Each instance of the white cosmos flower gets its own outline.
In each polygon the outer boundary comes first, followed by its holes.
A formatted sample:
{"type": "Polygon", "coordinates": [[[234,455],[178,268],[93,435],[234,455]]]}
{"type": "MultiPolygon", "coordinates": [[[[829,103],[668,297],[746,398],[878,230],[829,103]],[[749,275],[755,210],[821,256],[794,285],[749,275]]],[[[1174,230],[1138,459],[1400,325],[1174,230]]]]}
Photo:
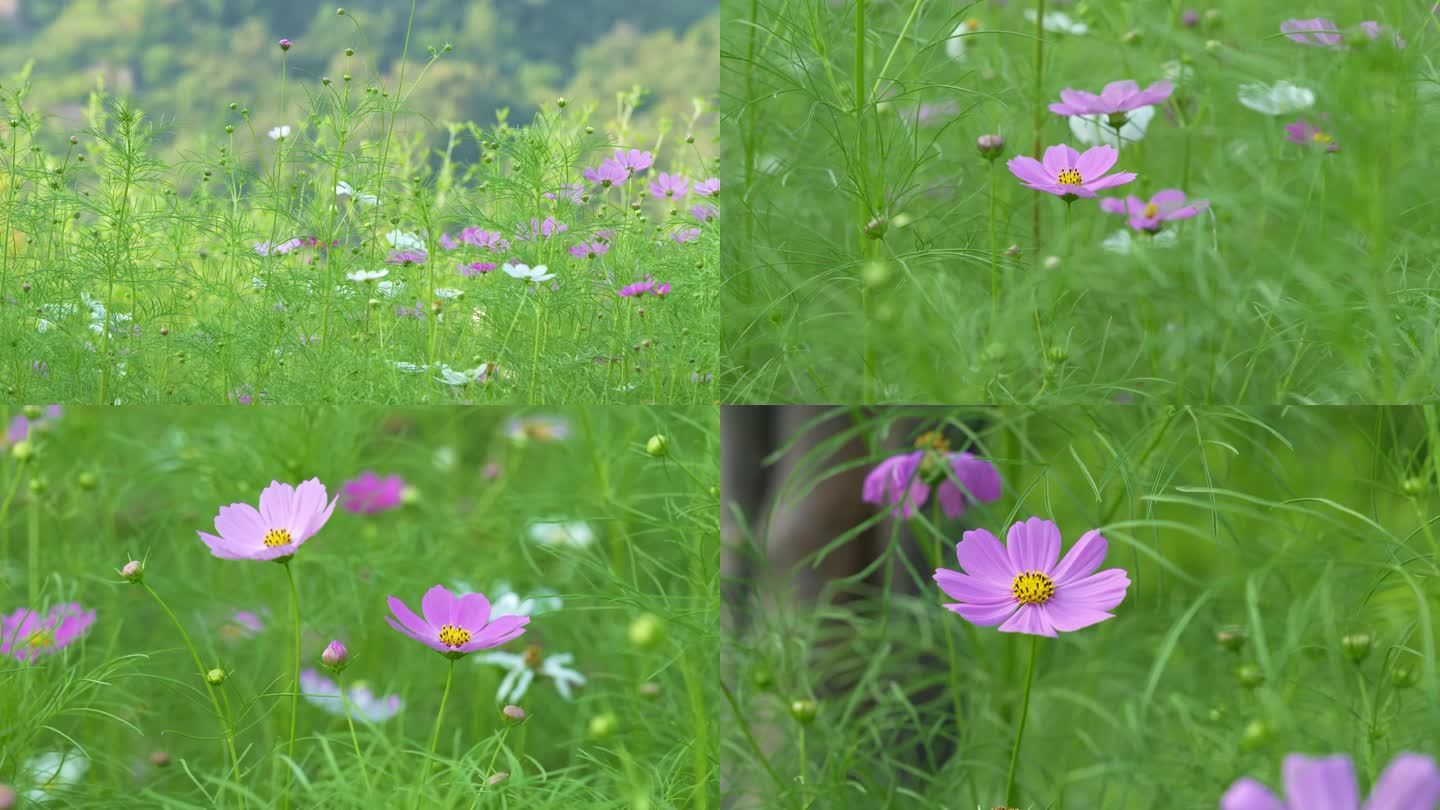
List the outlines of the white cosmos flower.
{"type": "Polygon", "coordinates": [[[356,201],[363,204],[371,206],[378,204],[379,200],[375,195],[355,191],[353,187],[347,182],[343,181],[337,182],[336,192],[337,196],[350,196],[356,201]]]}
{"type": "Polygon", "coordinates": [[[966,35],[979,30],[979,22],[972,18],[959,23],[945,43],[945,49],[948,56],[955,61],[964,61],[967,51],[966,35]]]}
{"type": "Polygon", "coordinates": [[[1179,60],[1169,60],[1161,64],[1162,74],[1176,85],[1185,85],[1195,77],[1195,70],[1192,65],[1184,63],[1179,60]]]}
{"type": "Polygon", "coordinates": [[[78,749],[67,753],[47,752],[31,758],[21,767],[21,783],[32,785],[24,794],[32,802],[39,804],[63,797],[67,788],[79,782],[86,774],[91,763],[78,749]]]}
{"type": "Polygon", "coordinates": [[[426,371],[429,367],[428,365],[412,363],[407,361],[396,361],[395,365],[398,370],[408,373],[420,373],[426,371]]]}
{"type": "Polygon", "coordinates": [[[502,268],[505,273],[515,278],[535,282],[543,282],[553,279],[555,274],[547,272],[547,267],[543,265],[534,267],[524,264],[517,264],[505,263],[502,268]]]}
{"type": "MultiPolygon", "coordinates": [[[[509,615],[532,616],[547,612],[559,610],[563,604],[561,598],[548,588],[539,588],[529,597],[522,597],[512,589],[508,582],[498,580],[492,590],[486,592],[490,599],[492,616],[509,615]]],[[[469,582],[458,580],[452,583],[452,590],[457,593],[479,593],[469,582]]]]}
{"type": "Polygon", "coordinates": [[[422,251],[426,249],[424,240],[419,235],[412,232],[406,232],[396,229],[386,234],[386,239],[394,248],[402,250],[413,249],[422,251]]]}
{"type": "MultiPolygon", "coordinates": [[[[377,723],[391,719],[403,709],[404,703],[398,695],[389,695],[382,698],[374,694],[365,682],[357,681],[345,688],[344,693],[353,715],[359,716],[368,722],[377,723]]],[[[311,669],[301,671],[299,678],[303,697],[310,703],[333,715],[345,716],[345,709],[341,699],[341,687],[334,681],[311,669]]]]}
{"type": "Polygon", "coordinates": [[[551,546],[561,545],[582,548],[591,545],[595,539],[595,534],[592,528],[586,521],[545,521],[531,524],[528,529],[529,538],[540,545],[551,546]]]}
{"type": "Polygon", "coordinates": [[[376,286],[377,291],[389,298],[394,298],[403,292],[404,286],[404,281],[380,281],[376,286]]]}
{"type": "Polygon", "coordinates": [[[436,297],[445,300],[452,300],[460,297],[464,294],[463,290],[451,288],[436,288],[433,292],[436,297]]]}
{"type": "MultiPolygon", "coordinates": [[[[1042,25],[1043,29],[1048,32],[1081,35],[1088,33],[1088,25],[1073,19],[1066,13],[1058,11],[1046,11],[1042,25]]],[[[1037,15],[1035,9],[1026,9],[1025,14],[1026,19],[1033,24],[1036,20],[1037,15]]]]}
{"type": "Polygon", "coordinates": [[[1120,255],[1128,255],[1145,247],[1166,248],[1173,246],[1177,238],[1176,231],[1172,229],[1163,230],[1153,236],[1147,236],[1142,240],[1137,238],[1130,229],[1120,229],[1105,239],[1102,243],[1102,248],[1108,252],[1120,255]]]}
{"type": "Polygon", "coordinates": [[[538,645],[531,645],[524,654],[504,652],[492,652],[478,656],[478,660],[508,669],[497,690],[496,701],[503,704],[514,703],[521,699],[537,676],[550,678],[561,697],[567,701],[572,699],[572,686],[582,686],[588,681],[581,673],[566,666],[573,661],[573,654],[542,656],[538,645]]]}
{"type": "Polygon", "coordinates": [[[1109,145],[1118,149],[1124,144],[1135,143],[1143,138],[1155,113],[1154,105],[1146,105],[1129,112],[1126,123],[1121,127],[1118,139],[1115,129],[1108,124],[1108,116],[1100,115],[1085,115],[1067,116],[1072,133],[1076,139],[1088,145],[1109,145]]]}
{"type": "Polygon", "coordinates": [[[268,134],[271,139],[277,141],[287,137],[291,134],[291,127],[288,125],[280,125],[271,129],[268,134]]]}
{"type": "Polygon", "coordinates": [[[446,364],[441,364],[438,369],[440,375],[437,380],[452,386],[461,386],[473,383],[482,383],[486,382],[490,372],[490,363],[484,363],[472,369],[459,371],[453,369],[446,364]]]}
{"type": "Polygon", "coordinates": [[[1240,85],[1238,92],[1238,99],[1243,106],[1264,114],[1274,116],[1285,115],[1310,108],[1314,104],[1315,96],[1313,91],[1286,81],[1278,81],[1273,86],[1262,83],[1248,83],[1240,85]]]}
{"type": "Polygon", "coordinates": [[[345,275],[348,279],[355,282],[366,282],[382,278],[388,275],[389,269],[378,269],[380,270],[367,271],[363,270],[350,272],[345,275]]]}

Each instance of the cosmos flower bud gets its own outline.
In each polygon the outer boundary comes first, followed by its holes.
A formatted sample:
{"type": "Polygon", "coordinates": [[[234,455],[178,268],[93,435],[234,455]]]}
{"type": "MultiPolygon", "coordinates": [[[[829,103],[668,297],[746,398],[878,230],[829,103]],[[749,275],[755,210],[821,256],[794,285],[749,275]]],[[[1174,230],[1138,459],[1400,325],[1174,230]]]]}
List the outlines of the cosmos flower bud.
{"type": "Polygon", "coordinates": [[[1402,666],[1398,666],[1391,671],[1391,684],[1397,688],[1402,689],[1413,687],[1417,684],[1418,679],[1414,670],[1408,667],[1402,666]]]}
{"type": "Polygon", "coordinates": [[[627,634],[631,644],[638,648],[648,648],[654,645],[659,639],[663,631],[663,624],[657,616],[647,613],[635,619],[629,626],[627,634]]]}
{"type": "Polygon", "coordinates": [[[978,137],[976,143],[977,149],[982,157],[992,161],[999,156],[1003,150],[1004,144],[1003,138],[997,134],[986,134],[978,137]]]}
{"type": "Polygon", "coordinates": [[[638,691],[641,696],[649,700],[653,700],[659,697],[661,693],[661,689],[660,685],[654,682],[647,682],[640,685],[638,691]]]}
{"type": "Polygon", "coordinates": [[[509,776],[508,772],[500,771],[490,776],[487,780],[487,785],[492,786],[497,786],[508,780],[509,776]]]}
{"type": "Polygon", "coordinates": [[[1197,26],[1200,20],[1200,14],[1192,9],[1188,9],[1182,14],[1181,21],[1182,25],[1188,28],[1193,28],[1197,26]]]}
{"type": "Polygon", "coordinates": [[[34,457],[35,453],[34,446],[27,440],[21,440],[12,445],[11,450],[11,455],[19,462],[23,463],[27,462],[34,457]]]}
{"type": "Polygon", "coordinates": [[[816,702],[812,700],[796,700],[791,703],[790,710],[792,717],[803,725],[807,725],[813,721],[818,713],[818,706],[816,702]]]}
{"type": "Polygon", "coordinates": [[[567,105],[567,100],[563,97],[559,97],[561,98],[557,98],[556,103],[557,107],[561,109],[565,108],[567,105]]]}
{"type": "Polygon", "coordinates": [[[1238,680],[1243,687],[1252,689],[1257,687],[1264,683],[1265,678],[1263,672],[1256,666],[1252,664],[1248,664],[1240,666],[1236,671],[1236,676],[1238,680]]]}
{"type": "Polygon", "coordinates": [[[995,362],[1001,361],[1006,357],[1008,350],[1005,344],[997,342],[992,342],[985,347],[983,351],[983,355],[988,361],[995,362]]]}
{"type": "Polygon", "coordinates": [[[1053,255],[1046,257],[1043,262],[1043,268],[1048,271],[1052,271],[1056,269],[1060,266],[1060,257],[1053,255]]]}
{"type": "Polygon", "coordinates": [[[97,476],[92,472],[86,471],[81,473],[77,477],[77,483],[80,488],[84,490],[94,490],[98,482],[97,476]]]}
{"type": "Polygon", "coordinates": [[[865,287],[873,289],[885,285],[891,278],[891,269],[888,263],[881,261],[870,261],[861,270],[861,280],[865,287]]]}
{"type": "Polygon", "coordinates": [[[326,647],[321,655],[321,661],[328,668],[338,673],[342,671],[348,666],[349,660],[348,650],[344,644],[337,640],[332,640],[326,647]]]}
{"type": "Polygon", "coordinates": [[[22,407],[22,414],[28,419],[33,420],[41,418],[44,412],[40,405],[28,404],[22,407]]]}
{"type": "Polygon", "coordinates": [[[412,485],[407,485],[401,490],[400,497],[401,503],[406,506],[412,506],[418,504],[422,498],[419,489],[412,485]]]}
{"type": "Polygon", "coordinates": [[[164,767],[169,765],[171,761],[170,755],[166,752],[162,750],[156,750],[151,753],[149,758],[152,765],[156,767],[164,767]]]}
{"type": "Polygon", "coordinates": [[[1348,659],[1357,664],[1363,661],[1368,655],[1372,646],[1372,639],[1369,634],[1359,633],[1344,635],[1341,640],[1342,650],[1348,659]]]}
{"type": "Polygon", "coordinates": [[[1248,751],[1257,749],[1269,739],[1269,729],[1262,721],[1256,720],[1248,723],[1241,735],[1241,747],[1248,751]]]}
{"type": "Polygon", "coordinates": [[[1122,42],[1127,45],[1138,45],[1142,40],[1142,34],[1137,30],[1131,30],[1126,32],[1122,37],[1122,42]]]}
{"type": "Polygon", "coordinates": [[[1232,652],[1238,652],[1243,646],[1245,642],[1245,635],[1243,630],[1238,627],[1232,626],[1223,628],[1216,633],[1216,643],[1223,648],[1232,652]]]}
{"type": "Polygon", "coordinates": [[[882,239],[885,235],[888,229],[888,222],[886,218],[882,216],[877,216],[869,221],[864,228],[864,232],[867,237],[877,240],[882,239]]]}
{"type": "Polygon", "coordinates": [[[590,720],[588,726],[589,735],[593,738],[599,739],[611,736],[618,729],[618,719],[615,714],[608,712],[594,716],[590,720]]]}
{"type": "Polygon", "coordinates": [[[1204,22],[1207,28],[1214,28],[1219,27],[1222,22],[1222,12],[1217,8],[1211,8],[1206,10],[1204,17],[1204,22]]]}
{"type": "Polygon", "coordinates": [[[1013,244],[1004,251],[1005,256],[1009,258],[1016,258],[1021,254],[1021,250],[1018,244],[1013,244]]]}
{"type": "Polygon", "coordinates": [[[767,669],[761,668],[755,670],[751,676],[752,682],[756,688],[762,691],[768,691],[774,687],[774,675],[767,669]]]}
{"type": "Polygon", "coordinates": [[[1401,485],[1402,492],[1406,495],[1412,497],[1418,496],[1424,492],[1426,488],[1426,483],[1424,479],[1418,476],[1409,476],[1402,480],[1401,485]]]}
{"type": "Polygon", "coordinates": [[[17,793],[10,785],[0,784],[0,810],[9,810],[15,807],[17,802],[17,793]]]}
{"type": "Polygon", "coordinates": [[[227,673],[222,669],[217,667],[208,671],[205,676],[207,683],[217,686],[223,684],[227,677],[227,673]]]}
{"type": "Polygon", "coordinates": [[[502,710],[502,714],[507,724],[515,725],[524,721],[527,716],[525,711],[521,707],[511,704],[505,706],[502,710]]]}
{"type": "Polygon", "coordinates": [[[143,579],[144,568],[142,562],[135,560],[130,560],[120,569],[120,573],[123,578],[129,582],[134,583],[140,583],[143,579]]]}
{"type": "Polygon", "coordinates": [[[653,457],[664,457],[668,452],[668,439],[663,435],[658,434],[651,437],[647,442],[645,447],[647,454],[653,457]]]}
{"type": "Polygon", "coordinates": [[[292,42],[287,38],[283,38],[279,40],[278,44],[282,51],[286,51],[290,50],[292,46],[292,42]]]}
{"type": "Polygon", "coordinates": [[[1062,345],[1052,345],[1047,352],[1047,356],[1050,362],[1058,365],[1067,361],[1069,357],[1068,348],[1062,345]]]}

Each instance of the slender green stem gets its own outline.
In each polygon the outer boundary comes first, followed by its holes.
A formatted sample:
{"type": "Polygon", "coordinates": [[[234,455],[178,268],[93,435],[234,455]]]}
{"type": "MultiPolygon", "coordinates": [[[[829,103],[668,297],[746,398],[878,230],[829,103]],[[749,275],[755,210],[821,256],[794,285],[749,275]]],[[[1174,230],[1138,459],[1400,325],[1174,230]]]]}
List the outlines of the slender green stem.
{"type": "MultiPolygon", "coordinates": [[[[227,742],[228,751],[232,764],[232,775],[238,788],[240,779],[238,754],[233,729],[225,720],[226,713],[222,710],[216,687],[209,682],[206,670],[197,649],[183,625],[165,601],[146,583],[142,581],[141,585],[166,614],[179,633],[184,644],[191,654],[199,677],[205,685],[217,718],[221,723],[223,733],[227,742]]],[[[244,794],[237,790],[237,794],[241,797],[242,807],[244,804],[244,794]]]]}
{"type": "MultiPolygon", "coordinates": [[[[1043,65],[1045,0],[1037,0],[1035,38],[1036,45],[1035,60],[1035,77],[1032,96],[1032,104],[1034,111],[1034,153],[1037,157],[1042,154],[1043,144],[1042,139],[1046,108],[1042,103],[1043,83],[1043,65]]],[[[1032,217],[1034,247],[1038,251],[1040,239],[1040,216],[1039,195],[1032,195],[1032,217]]]]}
{"type": "Polygon", "coordinates": [[[38,497],[33,497],[26,505],[27,523],[28,567],[28,602],[33,608],[39,604],[40,582],[39,545],[40,529],[39,523],[40,513],[40,502],[38,497]]]}
{"type": "Polygon", "coordinates": [[[1020,715],[1016,731],[1015,741],[1012,749],[1007,778],[1006,797],[1006,806],[1012,807],[1017,804],[1016,785],[1017,765],[1027,719],[1035,666],[1038,651],[1039,635],[1031,636],[1031,650],[1026,675],[1020,715]]]}
{"type": "Polygon", "coordinates": [[[440,704],[435,720],[429,745],[429,755],[422,765],[416,787],[415,808],[420,808],[424,787],[436,752],[440,730],[453,679],[455,659],[451,657],[447,671],[447,677],[440,704]]]}
{"type": "Polygon", "coordinates": [[[806,773],[808,768],[806,749],[806,730],[803,724],[799,728],[798,748],[799,758],[799,772],[798,779],[800,787],[800,806],[802,810],[808,807],[808,794],[806,773]]]}
{"type": "MultiPolygon", "coordinates": [[[[866,0],[857,0],[855,18],[855,44],[853,87],[854,112],[856,123],[857,149],[858,160],[856,166],[858,197],[858,225],[862,258],[873,258],[876,245],[866,232],[870,215],[867,180],[869,165],[867,134],[865,123],[865,109],[867,102],[865,83],[865,29],[866,0]]],[[[873,348],[870,309],[871,303],[868,289],[862,280],[861,290],[862,326],[862,402],[867,403],[873,402],[874,375],[873,348]]]]}
{"type": "Polygon", "coordinates": [[[502,733],[485,772],[487,779],[494,775],[494,767],[499,754],[503,747],[510,728],[508,721],[502,730],[502,733]]]}
{"type": "Polygon", "coordinates": [[[290,711],[289,739],[287,749],[287,756],[290,761],[286,769],[286,778],[281,808],[289,807],[294,768],[296,728],[298,715],[298,701],[300,692],[299,677],[301,662],[301,630],[298,603],[298,593],[290,562],[286,560],[282,564],[286,572],[290,593],[290,602],[294,641],[292,696],[290,711]]]}
{"type": "Polygon", "coordinates": [[[988,212],[989,246],[991,270],[992,314],[992,330],[994,326],[994,322],[998,321],[999,305],[999,282],[998,259],[996,236],[996,201],[996,172],[993,158],[989,163],[989,191],[988,212]]]}
{"type": "Polygon", "coordinates": [[[373,787],[369,778],[364,756],[360,750],[348,698],[339,673],[336,673],[337,688],[339,691],[352,743],[367,791],[373,793],[373,787]]]}

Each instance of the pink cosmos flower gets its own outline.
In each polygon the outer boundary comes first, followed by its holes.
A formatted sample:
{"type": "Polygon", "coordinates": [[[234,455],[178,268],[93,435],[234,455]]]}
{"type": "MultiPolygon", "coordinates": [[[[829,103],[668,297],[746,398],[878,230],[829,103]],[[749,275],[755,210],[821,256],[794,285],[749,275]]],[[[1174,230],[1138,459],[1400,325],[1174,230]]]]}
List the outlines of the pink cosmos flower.
{"type": "Polygon", "coordinates": [[[658,199],[666,198],[671,199],[682,198],[686,195],[689,185],[687,180],[681,175],[661,172],[651,182],[648,189],[650,195],[658,199]]]}
{"type": "Polygon", "coordinates": [[[1280,30],[1291,40],[1305,45],[1327,47],[1340,46],[1343,42],[1343,38],[1336,24],[1331,20],[1324,18],[1314,18],[1312,19],[1290,19],[1281,23],[1280,30]]]}
{"type": "MultiPolygon", "coordinates": [[[[345,697],[353,714],[372,723],[379,723],[391,719],[403,709],[403,700],[396,694],[379,697],[364,682],[357,682],[344,688],[345,697]]],[[[341,686],[312,668],[300,671],[299,679],[303,697],[312,704],[332,715],[345,716],[345,705],[341,698],[341,686]]]]}
{"type": "Polygon", "coordinates": [[[1128,225],[1133,229],[1153,234],[1160,232],[1165,222],[1195,217],[1209,205],[1205,199],[1187,201],[1185,193],[1177,189],[1166,189],[1156,193],[1148,202],[1137,196],[1131,195],[1124,199],[1108,198],[1100,200],[1100,208],[1107,213],[1129,215],[1128,225]]]}
{"type": "Polygon", "coordinates": [[[621,185],[629,178],[630,174],[623,165],[614,160],[606,160],[596,167],[589,167],[584,170],[583,175],[586,180],[606,188],[616,185],[621,185]]]}
{"type": "Polygon", "coordinates": [[[484,594],[476,593],[455,595],[442,585],[436,585],[426,592],[421,602],[423,617],[418,616],[396,597],[390,596],[387,603],[395,617],[386,616],[386,621],[395,629],[450,658],[458,658],[466,654],[500,645],[521,636],[530,618],[525,616],[491,616],[491,604],[484,594]]]}
{"type": "Polygon", "coordinates": [[[31,438],[33,431],[43,430],[49,427],[63,415],[63,407],[57,403],[47,406],[42,415],[32,420],[23,413],[18,414],[9,422],[4,438],[4,443],[11,445],[31,438]]]}
{"type": "Polygon", "coordinates": [[[0,655],[9,655],[23,661],[57,652],[85,635],[95,619],[95,610],[86,611],[79,603],[67,603],[54,606],[48,614],[41,615],[30,609],[21,608],[8,615],[0,616],[0,655]]]}
{"type": "Polygon", "coordinates": [[[667,283],[662,283],[656,285],[652,292],[657,297],[663,298],[671,292],[671,284],[667,283]]]}
{"type": "Polygon", "coordinates": [[[287,241],[273,245],[268,241],[261,242],[254,245],[255,250],[258,254],[263,256],[276,255],[283,255],[302,247],[302,241],[296,237],[287,241]]]}
{"type": "Polygon", "coordinates": [[[933,577],[945,594],[958,601],[943,606],[979,626],[1000,625],[998,630],[1053,637],[1059,632],[1072,632],[1114,617],[1110,612],[1123,600],[1130,582],[1126,571],[1116,568],[1095,573],[1106,556],[1107,543],[1097,530],[1085,533],[1060,561],[1061,535],[1055,523],[1035,517],[1011,526],[1004,546],[987,530],[967,531],[955,551],[963,572],[939,568],[933,577]]]}
{"type": "Polygon", "coordinates": [[[952,519],[961,516],[970,502],[993,502],[1001,498],[1002,482],[999,472],[992,463],[967,452],[951,452],[948,441],[940,433],[928,432],[917,439],[915,451],[884,459],[865,477],[861,497],[867,503],[890,505],[894,516],[906,519],[913,517],[926,503],[933,489],[945,514],[952,519]]]}
{"type": "Polygon", "coordinates": [[[295,487],[275,481],[260,494],[259,510],[244,502],[221,507],[213,523],[219,536],[197,532],[215,556],[223,559],[285,561],[295,554],[299,547],[318,532],[330,517],[338,499],[327,501],[328,494],[324,485],[315,477],[295,487]]]}
{"type": "Polygon", "coordinates": [[[269,610],[262,608],[259,612],[244,610],[234,612],[229,619],[218,628],[217,635],[222,641],[233,643],[258,635],[264,631],[269,617],[269,610]]]}
{"type": "Polygon", "coordinates": [[[522,225],[515,238],[522,241],[534,240],[543,237],[547,240],[557,234],[568,231],[568,226],[551,216],[542,221],[531,217],[528,233],[522,225]]]}
{"type": "Polygon", "coordinates": [[[1317,807],[1326,810],[1434,810],[1440,806],[1440,771],[1431,757],[1411,753],[1402,753],[1393,758],[1376,782],[1368,800],[1362,805],[1355,771],[1350,758],[1345,756],[1313,757],[1297,754],[1286,756],[1283,767],[1286,798],[1282,799],[1254,779],[1243,778],[1235,782],[1220,799],[1220,810],[1310,810],[1317,807]]]}
{"type": "Polygon", "coordinates": [[[461,244],[447,232],[444,233],[442,233],[438,241],[442,248],[446,250],[456,250],[461,244]]]}
{"type": "Polygon", "coordinates": [[[690,209],[690,213],[694,216],[696,220],[702,223],[718,218],[719,212],[716,206],[708,204],[699,204],[694,206],[690,209]]]}
{"type": "Polygon", "coordinates": [[[704,196],[718,196],[720,189],[720,178],[712,177],[701,181],[697,182],[694,188],[695,193],[704,196]]]}
{"type": "Polygon", "coordinates": [[[594,241],[592,242],[585,242],[572,246],[570,249],[571,254],[578,258],[587,258],[592,259],[602,255],[608,252],[609,245],[605,242],[601,241],[594,241]]]}
{"type": "Polygon", "coordinates": [[[1118,150],[1108,145],[1094,146],[1081,154],[1066,144],[1048,147],[1041,162],[1027,156],[1018,156],[1007,162],[1007,168],[1030,188],[1060,196],[1068,202],[1080,197],[1089,198],[1097,196],[1095,192],[1132,182],[1137,175],[1130,172],[1106,174],[1118,159],[1118,150]]]}
{"type": "Polygon", "coordinates": [[[344,483],[342,487],[341,506],[348,511],[358,514],[375,514],[393,509],[401,505],[401,495],[406,485],[399,475],[392,475],[382,478],[372,471],[363,471],[360,476],[344,483]]]}
{"type": "Polygon", "coordinates": [[[644,171],[653,165],[653,154],[648,151],[643,151],[636,149],[616,150],[614,160],[629,173],[644,171]]]}
{"type": "Polygon", "coordinates": [[[1329,152],[1337,152],[1340,147],[1333,134],[1323,130],[1303,119],[1298,119],[1294,122],[1285,125],[1286,141],[1313,147],[1322,147],[1329,152]]]}
{"type": "Polygon", "coordinates": [[[504,252],[509,250],[509,242],[498,232],[487,231],[476,227],[467,227],[460,232],[460,240],[466,244],[476,247],[485,248],[497,252],[504,252]]]}
{"type": "Polygon", "coordinates": [[[574,205],[582,205],[583,186],[576,184],[563,184],[557,192],[548,192],[543,195],[546,199],[557,201],[563,199],[574,205]]]}
{"type": "Polygon", "coordinates": [[[493,262],[475,262],[467,265],[463,264],[457,265],[457,271],[461,276],[472,277],[479,275],[483,275],[493,271],[497,268],[497,264],[493,262]]]}
{"type": "Polygon", "coordinates": [[[1061,103],[1048,105],[1051,111],[1061,116],[1086,115],[1118,115],[1146,106],[1158,104],[1169,98],[1173,91],[1173,84],[1168,80],[1159,81],[1142,90],[1132,79],[1108,83],[1099,95],[1070,88],[1060,91],[1061,103]]]}
{"type": "Polygon", "coordinates": [[[428,258],[428,253],[422,250],[392,250],[387,258],[386,263],[406,265],[421,264],[425,263],[428,258]]]}
{"type": "Polygon", "coordinates": [[[682,228],[672,234],[672,239],[678,244],[687,244],[698,240],[701,236],[701,230],[697,228],[682,228]]]}

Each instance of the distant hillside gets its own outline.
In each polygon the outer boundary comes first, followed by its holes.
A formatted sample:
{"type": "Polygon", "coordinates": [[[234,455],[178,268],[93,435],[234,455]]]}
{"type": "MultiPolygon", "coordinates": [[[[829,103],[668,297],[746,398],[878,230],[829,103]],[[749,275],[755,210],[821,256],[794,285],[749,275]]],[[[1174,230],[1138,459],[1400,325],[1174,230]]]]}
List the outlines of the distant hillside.
{"type": "Polygon", "coordinates": [[[24,109],[52,117],[51,130],[82,128],[89,94],[97,88],[135,98],[150,117],[166,122],[172,147],[184,147],[219,136],[231,101],[250,107],[255,121],[293,120],[322,77],[352,73],[359,82],[381,75],[392,90],[403,67],[408,89],[430,60],[428,48],[454,47],[426,71],[408,106],[429,119],[493,121],[497,110],[509,107],[512,120],[527,120],[537,106],[563,94],[579,105],[596,104],[601,124],[615,107],[615,94],[643,84],[650,92],[631,126],[652,132],[663,118],[682,126],[693,113],[695,97],[712,101],[718,90],[718,3],[705,0],[417,0],[408,58],[402,66],[410,4],[402,0],[367,0],[345,4],[346,15],[337,15],[337,3],[312,0],[0,0],[0,63],[7,104],[28,79],[31,88],[24,109]],[[275,42],[289,37],[286,112],[278,106],[281,54],[275,42]]]}

